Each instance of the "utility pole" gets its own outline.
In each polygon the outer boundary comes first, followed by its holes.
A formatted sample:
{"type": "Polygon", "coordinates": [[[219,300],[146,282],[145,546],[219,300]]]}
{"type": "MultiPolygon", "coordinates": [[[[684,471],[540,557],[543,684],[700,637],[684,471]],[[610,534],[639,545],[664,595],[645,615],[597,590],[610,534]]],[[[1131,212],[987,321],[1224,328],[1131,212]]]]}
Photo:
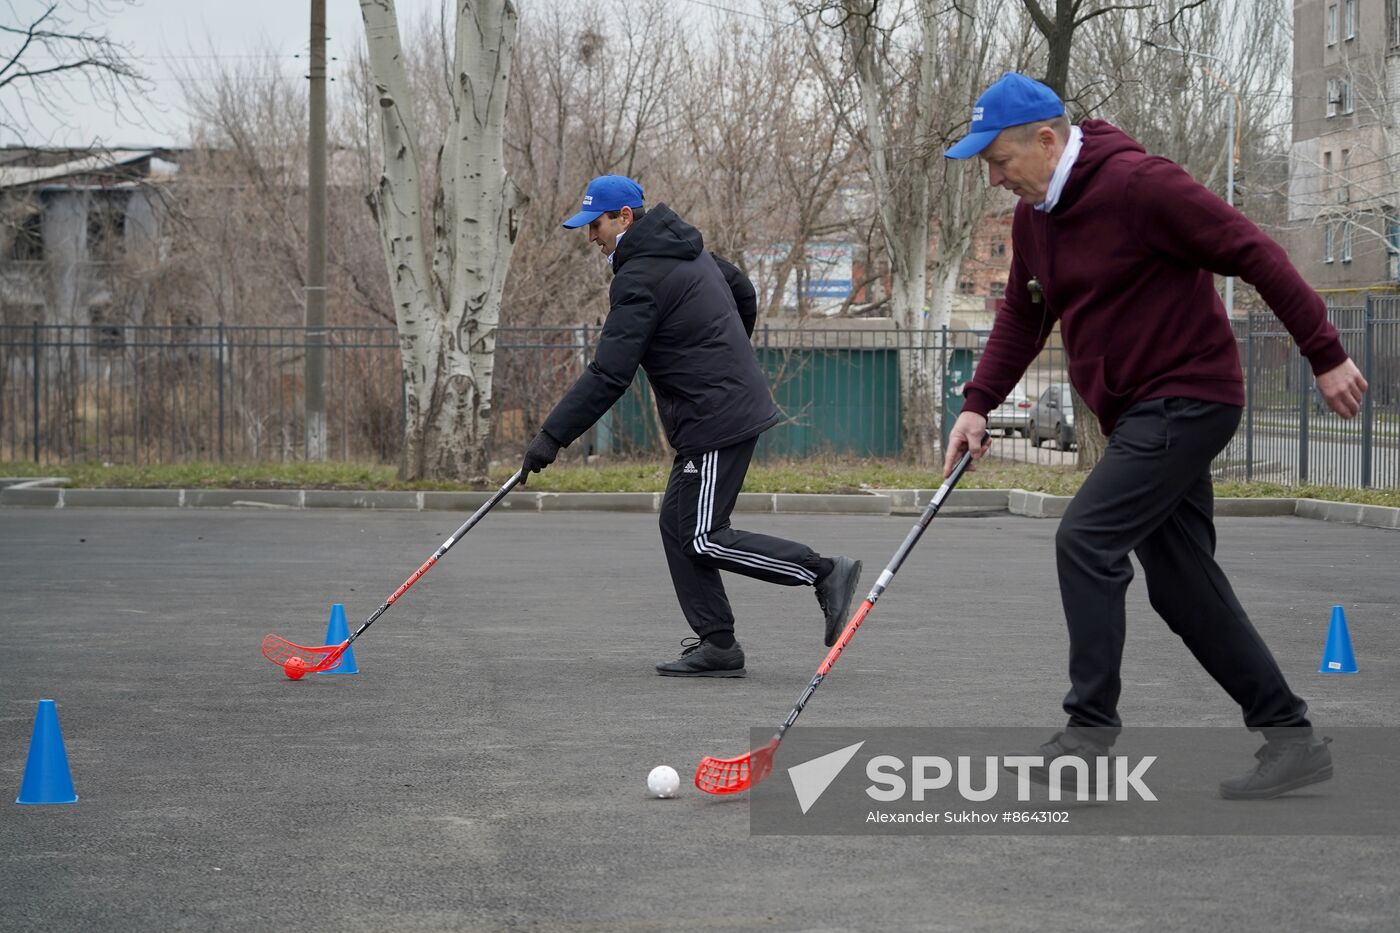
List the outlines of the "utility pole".
{"type": "Polygon", "coordinates": [[[326,460],[327,438],[325,402],[326,316],[325,311],[327,130],[326,123],[326,0],[311,0],[309,96],[307,272],[305,290],[305,402],[306,460],[311,463],[326,460]]]}

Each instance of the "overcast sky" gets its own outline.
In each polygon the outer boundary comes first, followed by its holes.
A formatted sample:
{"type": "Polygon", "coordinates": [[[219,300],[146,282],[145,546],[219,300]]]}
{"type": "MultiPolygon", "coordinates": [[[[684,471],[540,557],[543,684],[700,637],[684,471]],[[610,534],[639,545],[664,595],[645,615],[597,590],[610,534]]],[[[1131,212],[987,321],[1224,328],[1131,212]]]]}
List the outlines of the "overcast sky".
{"type": "MultiPolygon", "coordinates": [[[[181,108],[180,73],[215,69],[269,49],[285,61],[289,74],[305,73],[309,34],[310,0],[132,0],[59,0],[60,8],[70,17],[69,30],[105,34],[130,49],[135,64],[151,79],[152,90],[144,102],[145,124],[125,118],[108,103],[93,102],[85,79],[75,78],[65,85],[75,101],[63,101],[61,114],[51,115],[36,107],[24,108],[25,127],[20,136],[0,125],[0,145],[104,146],[179,146],[188,142],[187,119],[181,108]],[[99,16],[85,19],[72,11],[90,4],[99,16]]],[[[328,68],[332,77],[351,60],[346,51],[362,42],[363,28],[357,0],[327,0],[329,54],[340,59],[328,68]]],[[[761,0],[675,0],[673,5],[679,16],[704,17],[726,8],[754,16],[762,7],[761,0]]],[[[24,28],[53,0],[0,0],[0,23],[24,28]]],[[[441,0],[395,0],[402,28],[438,12],[441,0]]],[[[516,0],[523,13],[549,2],[584,2],[588,0],[516,0]]],[[[12,84],[1,101],[13,118],[16,113],[14,94],[18,85],[12,84]]],[[[0,34],[0,53],[13,54],[17,37],[0,34]]],[[[30,56],[31,68],[38,58],[30,56]]]]}
{"type": "MultiPolygon", "coordinates": [[[[221,59],[232,60],[268,48],[285,57],[289,70],[306,68],[293,56],[308,49],[310,14],[309,0],[141,0],[133,5],[97,7],[118,14],[96,23],[73,16],[69,26],[86,26],[85,31],[102,32],[131,49],[136,65],[150,77],[153,87],[147,105],[150,127],[120,119],[107,104],[92,103],[85,80],[73,80],[67,85],[79,102],[64,104],[64,113],[53,117],[32,106],[27,109],[30,124],[22,140],[0,128],[0,145],[26,144],[80,146],[91,144],[144,146],[179,145],[187,140],[186,119],[180,108],[181,88],[176,75],[182,70],[217,69],[221,59]]],[[[326,0],[330,54],[341,59],[331,64],[331,74],[349,58],[342,50],[362,41],[363,28],[357,0],[326,0]]],[[[42,6],[35,0],[0,0],[0,21],[25,27],[42,6]]],[[[397,0],[401,24],[437,9],[439,0],[397,0]]],[[[6,37],[0,50],[12,50],[13,38],[6,37]]]]}

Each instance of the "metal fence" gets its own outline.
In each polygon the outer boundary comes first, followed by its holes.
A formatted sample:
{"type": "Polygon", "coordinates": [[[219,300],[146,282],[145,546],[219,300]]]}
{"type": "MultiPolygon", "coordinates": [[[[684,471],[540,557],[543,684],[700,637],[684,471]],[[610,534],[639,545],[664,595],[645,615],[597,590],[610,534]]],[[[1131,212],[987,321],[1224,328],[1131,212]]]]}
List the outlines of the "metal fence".
{"type": "MultiPolygon", "coordinates": [[[[187,327],[30,326],[0,328],[0,461],[149,463],[297,461],[305,456],[303,379],[306,333],[302,328],[233,326],[187,327]]],[[[1400,299],[1380,298],[1330,311],[1350,352],[1372,384],[1361,416],[1345,423],[1321,405],[1305,362],[1270,314],[1238,322],[1237,335],[1247,378],[1247,410],[1237,438],[1217,462],[1217,475],[1231,478],[1349,486],[1400,487],[1400,299]]],[[[902,425],[909,402],[900,395],[900,366],[918,353],[944,377],[945,431],[987,336],[983,331],[759,328],[753,340],[785,420],[761,441],[758,458],[812,457],[898,458],[903,454],[902,425]]],[[[325,341],[328,456],[346,462],[398,463],[405,405],[397,333],[390,327],[328,329],[325,341]]],[[[498,336],[494,398],[496,451],[519,451],[591,358],[599,327],[502,328],[498,336]]],[[[1019,389],[992,417],[1003,436],[995,449],[999,457],[1046,464],[1073,465],[1073,428],[1056,422],[1039,401],[1067,382],[1062,349],[1052,344],[1034,362],[1019,389]]],[[[570,454],[655,455],[666,448],[643,379],[570,454]]],[[[937,418],[937,411],[908,411],[911,420],[937,418]]]]}
{"type": "Polygon", "coordinates": [[[1217,463],[1218,474],[1232,478],[1293,484],[1306,483],[1345,487],[1400,488],[1400,297],[1368,297],[1362,305],[1330,307],[1329,314],[1349,354],[1370,383],[1359,417],[1345,421],[1328,409],[1316,389],[1311,370],[1278,320],[1268,313],[1258,313],[1235,325],[1246,375],[1246,415],[1234,441],[1217,463]]]}
{"type": "MultiPolygon", "coordinates": [[[[61,326],[0,327],[0,459],[56,464],[85,461],[137,464],[213,461],[265,462],[298,460],[304,457],[303,369],[307,335],[302,328],[240,326],[236,327],[61,326]]],[[[401,444],[403,404],[397,338],[393,328],[335,328],[328,336],[326,372],[329,455],[345,461],[394,462],[401,444]]]]}

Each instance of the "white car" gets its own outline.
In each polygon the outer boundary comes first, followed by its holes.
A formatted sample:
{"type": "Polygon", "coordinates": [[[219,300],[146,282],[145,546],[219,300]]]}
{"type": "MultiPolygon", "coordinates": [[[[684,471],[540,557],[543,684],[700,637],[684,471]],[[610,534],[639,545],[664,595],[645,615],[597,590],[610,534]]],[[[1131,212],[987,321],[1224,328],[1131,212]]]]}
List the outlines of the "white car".
{"type": "Polygon", "coordinates": [[[1018,433],[1026,437],[1028,433],[1028,426],[1032,404],[1026,396],[1023,384],[1019,384],[998,407],[989,412],[987,418],[987,426],[988,430],[999,429],[1005,436],[1013,436],[1018,433]]]}

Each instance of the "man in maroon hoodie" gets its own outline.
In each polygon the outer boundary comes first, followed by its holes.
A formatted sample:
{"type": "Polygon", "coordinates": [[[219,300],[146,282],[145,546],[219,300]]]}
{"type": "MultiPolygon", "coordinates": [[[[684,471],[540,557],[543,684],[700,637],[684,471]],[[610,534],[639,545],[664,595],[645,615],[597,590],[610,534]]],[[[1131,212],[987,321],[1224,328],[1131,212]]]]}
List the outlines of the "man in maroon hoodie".
{"type": "Polygon", "coordinates": [[[1304,701],[1294,694],[1215,560],[1211,463],[1235,434],[1245,400],[1236,340],[1214,285],[1213,274],[1238,276],[1256,288],[1308,358],[1323,399],[1343,419],[1357,415],[1367,381],[1348,357],[1318,295],[1304,282],[1282,249],[1246,218],[1167,159],[1148,155],[1138,142],[1103,120],[1070,126],[1062,102],[1046,85],[1010,73],[987,90],[974,107],[971,133],[945,153],[950,158],[982,157],[991,183],[1019,197],[1013,220],[1013,267],[991,334],[949,439],[945,476],[965,449],[982,457],[986,415],[1010,393],[1059,322],[1071,380],[1109,437],[1106,452],[1068,507],[1056,535],[1057,567],[1070,640],[1066,729],[1041,748],[1047,762],[1061,755],[1097,758],[1118,735],[1126,589],[1133,575],[1129,553],[1139,556],[1152,605],[1207,671],[1242,708],[1245,724],[1267,738],[1254,769],[1219,786],[1227,798],[1263,799],[1332,777],[1327,741],[1313,736],[1304,701]]]}

